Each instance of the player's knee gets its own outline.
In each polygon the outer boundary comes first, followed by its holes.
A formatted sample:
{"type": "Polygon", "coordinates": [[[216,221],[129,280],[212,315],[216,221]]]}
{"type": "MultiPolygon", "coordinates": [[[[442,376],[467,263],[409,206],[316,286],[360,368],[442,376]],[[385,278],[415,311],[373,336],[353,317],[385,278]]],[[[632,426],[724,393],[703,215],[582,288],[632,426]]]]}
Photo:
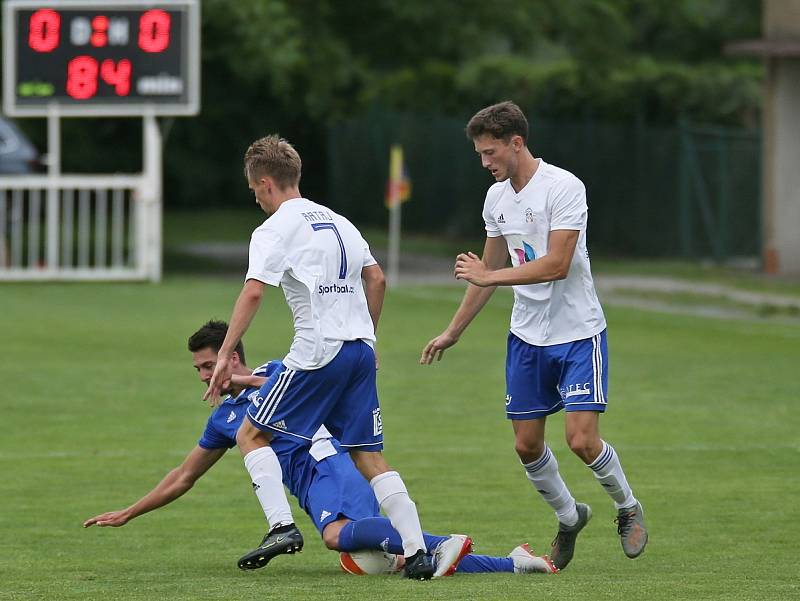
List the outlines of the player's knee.
{"type": "Polygon", "coordinates": [[[325,545],[327,549],[332,550],[338,550],[339,546],[339,529],[334,530],[336,531],[331,532],[327,530],[323,534],[322,538],[325,545]]]}
{"type": "Polygon", "coordinates": [[[515,441],[515,450],[523,463],[529,463],[541,457],[544,451],[544,441],[534,441],[518,438],[515,441]]]}
{"type": "Polygon", "coordinates": [[[323,529],[322,536],[323,542],[329,550],[339,550],[339,536],[342,529],[350,520],[345,519],[341,519],[330,523],[323,529]]]}
{"type": "Polygon", "coordinates": [[[246,419],[242,423],[236,434],[236,442],[243,455],[257,448],[266,446],[270,443],[271,437],[269,434],[260,430],[254,426],[246,419]]]}
{"type": "Polygon", "coordinates": [[[574,432],[567,435],[567,443],[571,450],[587,464],[592,462],[597,456],[602,445],[598,437],[589,434],[584,432],[574,432]]]}

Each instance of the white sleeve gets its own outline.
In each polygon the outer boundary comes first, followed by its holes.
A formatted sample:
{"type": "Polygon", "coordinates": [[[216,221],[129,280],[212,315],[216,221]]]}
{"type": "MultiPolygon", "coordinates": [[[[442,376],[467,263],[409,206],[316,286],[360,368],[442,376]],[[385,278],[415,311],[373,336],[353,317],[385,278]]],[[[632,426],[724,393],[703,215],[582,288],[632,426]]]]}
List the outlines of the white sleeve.
{"type": "Polygon", "coordinates": [[[369,245],[362,237],[362,240],[364,252],[364,258],[362,267],[372,266],[378,263],[371,253],[369,245]]]}
{"type": "Polygon", "coordinates": [[[569,177],[556,183],[553,187],[553,195],[550,202],[551,217],[550,222],[550,230],[585,230],[587,225],[587,216],[588,212],[585,187],[579,179],[574,177],[569,177]]]}
{"type": "Polygon", "coordinates": [[[492,193],[492,187],[487,192],[482,214],[485,224],[485,229],[488,237],[498,237],[502,235],[499,227],[494,217],[491,212],[490,201],[490,196],[492,193]]]}
{"type": "Polygon", "coordinates": [[[286,253],[282,238],[272,231],[259,228],[252,233],[249,249],[249,266],[245,279],[254,279],[273,286],[278,286],[284,274],[288,269],[288,264],[286,260],[286,253]]]}

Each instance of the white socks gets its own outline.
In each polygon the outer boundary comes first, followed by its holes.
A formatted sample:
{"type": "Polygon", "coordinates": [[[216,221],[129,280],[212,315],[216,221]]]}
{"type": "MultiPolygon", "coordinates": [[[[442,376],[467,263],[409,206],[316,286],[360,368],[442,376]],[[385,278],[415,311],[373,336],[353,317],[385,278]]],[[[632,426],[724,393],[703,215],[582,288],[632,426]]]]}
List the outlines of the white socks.
{"type": "Polygon", "coordinates": [[[282,524],[290,524],[294,522],[282,481],[282,472],[280,464],[275,453],[268,445],[249,452],[244,458],[244,463],[253,483],[254,491],[261,505],[271,529],[282,524]]]}
{"type": "Polygon", "coordinates": [[[527,477],[544,499],[555,511],[559,521],[567,526],[571,526],[577,523],[578,519],[575,500],[560,475],[557,461],[548,446],[545,446],[544,452],[540,458],[528,464],[523,464],[527,477]]]}
{"type": "Polygon", "coordinates": [[[619,509],[633,506],[637,502],[627,481],[618,457],[613,447],[603,440],[603,448],[600,454],[588,467],[592,469],[596,478],[613,500],[616,508],[619,509]]]}
{"type": "Polygon", "coordinates": [[[370,484],[381,508],[385,513],[393,526],[401,536],[405,556],[409,557],[419,550],[427,551],[423,537],[416,506],[409,496],[403,481],[398,473],[394,471],[389,471],[372,478],[370,484]]]}

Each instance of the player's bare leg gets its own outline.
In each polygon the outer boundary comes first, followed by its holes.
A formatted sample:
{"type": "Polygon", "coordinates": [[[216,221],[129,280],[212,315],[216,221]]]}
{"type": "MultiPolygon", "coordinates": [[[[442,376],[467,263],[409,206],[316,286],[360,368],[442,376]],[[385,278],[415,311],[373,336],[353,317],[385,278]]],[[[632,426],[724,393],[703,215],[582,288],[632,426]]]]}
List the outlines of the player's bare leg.
{"type": "Polygon", "coordinates": [[[542,497],[555,510],[559,523],[559,528],[552,544],[550,557],[558,569],[564,569],[573,558],[575,542],[578,534],[588,522],[591,517],[591,510],[588,505],[576,502],[560,475],[556,458],[544,441],[546,417],[532,420],[512,420],[515,436],[515,448],[526,471],[526,476],[542,497]]]}
{"type": "Polygon", "coordinates": [[[644,522],[642,506],[634,497],[614,448],[601,438],[599,432],[599,413],[592,411],[577,411],[567,413],[566,422],[566,435],[569,446],[587,465],[593,472],[595,477],[614,502],[617,512],[616,524],[624,552],[629,558],[636,558],[643,552],[648,540],[648,533],[644,522]]]}
{"type": "Polygon", "coordinates": [[[405,573],[407,578],[428,580],[433,576],[434,568],[426,548],[416,506],[409,496],[403,480],[397,472],[391,470],[380,451],[364,451],[353,449],[350,454],[356,466],[364,477],[369,481],[381,508],[402,538],[405,558],[406,556],[405,573]]]}
{"type": "Polygon", "coordinates": [[[244,459],[245,466],[250,474],[255,493],[263,509],[269,525],[269,529],[259,546],[241,557],[238,562],[239,568],[246,570],[264,567],[274,557],[281,554],[292,554],[303,549],[303,537],[295,525],[282,482],[282,471],[276,455],[269,445],[272,435],[255,427],[246,417],[237,433],[236,440],[244,459]]]}

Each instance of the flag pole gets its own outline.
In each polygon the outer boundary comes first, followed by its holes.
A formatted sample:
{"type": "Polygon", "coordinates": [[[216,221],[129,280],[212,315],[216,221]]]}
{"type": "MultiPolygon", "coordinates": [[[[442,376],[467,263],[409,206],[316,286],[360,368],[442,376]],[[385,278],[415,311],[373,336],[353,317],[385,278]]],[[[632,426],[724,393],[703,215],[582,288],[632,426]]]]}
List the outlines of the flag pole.
{"type": "Polygon", "coordinates": [[[387,261],[388,265],[387,282],[390,287],[397,287],[399,283],[399,266],[400,252],[401,220],[402,202],[397,200],[390,205],[389,214],[388,253],[387,261]]]}
{"type": "Polygon", "coordinates": [[[388,250],[387,265],[387,284],[395,288],[399,283],[399,273],[402,199],[401,194],[401,181],[403,177],[403,153],[401,145],[393,144],[390,150],[389,182],[387,198],[389,213],[388,250]]]}

